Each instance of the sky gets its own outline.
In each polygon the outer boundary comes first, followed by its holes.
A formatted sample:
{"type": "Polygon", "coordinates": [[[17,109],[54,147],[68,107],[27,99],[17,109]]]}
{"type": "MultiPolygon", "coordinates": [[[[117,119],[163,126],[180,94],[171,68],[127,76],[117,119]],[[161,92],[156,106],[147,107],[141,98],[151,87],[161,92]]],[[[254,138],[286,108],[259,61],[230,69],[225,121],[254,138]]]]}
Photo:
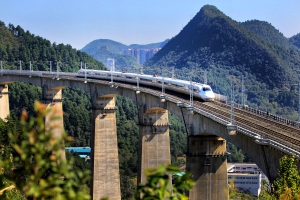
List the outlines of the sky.
{"type": "Polygon", "coordinates": [[[200,10],[203,6],[208,4],[215,6],[226,15],[239,22],[255,19],[269,22],[285,36],[290,37],[300,32],[300,0],[209,0],[134,0],[0,0],[0,20],[7,25],[10,23],[15,26],[20,25],[24,30],[47,39],[58,44],[69,44],[74,48],[81,49],[89,43],[98,39],[110,39],[127,45],[134,44],[147,44],[159,42],[169,39],[177,35],[182,29],[200,10]]]}

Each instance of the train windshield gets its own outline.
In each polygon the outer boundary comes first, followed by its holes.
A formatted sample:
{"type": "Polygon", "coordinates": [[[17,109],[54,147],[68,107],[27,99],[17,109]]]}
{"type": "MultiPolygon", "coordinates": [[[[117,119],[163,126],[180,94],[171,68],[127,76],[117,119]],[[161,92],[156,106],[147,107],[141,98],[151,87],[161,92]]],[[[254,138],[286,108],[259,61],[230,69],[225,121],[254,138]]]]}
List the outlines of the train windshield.
{"type": "Polygon", "coordinates": [[[211,88],[209,87],[203,87],[203,91],[206,92],[212,91],[211,90],[211,88]]]}

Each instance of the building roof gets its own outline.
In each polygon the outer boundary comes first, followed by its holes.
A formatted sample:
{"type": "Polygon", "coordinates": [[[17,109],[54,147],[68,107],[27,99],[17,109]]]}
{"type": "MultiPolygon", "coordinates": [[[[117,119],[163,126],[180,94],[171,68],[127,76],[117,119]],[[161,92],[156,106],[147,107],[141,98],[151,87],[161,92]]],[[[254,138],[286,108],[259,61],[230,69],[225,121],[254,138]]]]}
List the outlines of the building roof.
{"type": "Polygon", "coordinates": [[[91,148],[89,147],[66,147],[66,150],[70,151],[68,152],[73,152],[71,151],[78,153],[90,153],[91,152],[91,148]]]}

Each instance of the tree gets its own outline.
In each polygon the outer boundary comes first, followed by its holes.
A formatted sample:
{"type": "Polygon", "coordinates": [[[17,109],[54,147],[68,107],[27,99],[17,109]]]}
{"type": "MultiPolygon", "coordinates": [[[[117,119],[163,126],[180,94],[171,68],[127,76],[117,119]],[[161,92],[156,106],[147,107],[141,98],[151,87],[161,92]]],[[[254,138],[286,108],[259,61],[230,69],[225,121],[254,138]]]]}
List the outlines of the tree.
{"type": "Polygon", "coordinates": [[[273,200],[277,199],[284,200],[296,200],[300,198],[300,176],[299,172],[297,168],[297,164],[298,160],[293,156],[283,156],[280,160],[280,166],[278,170],[278,176],[275,180],[272,186],[273,187],[271,191],[269,191],[265,189],[261,192],[260,197],[260,199],[273,200]]]}
{"type": "Polygon", "coordinates": [[[173,174],[177,174],[181,172],[178,167],[171,165],[164,167],[163,165],[159,165],[157,169],[150,169],[146,170],[147,180],[146,184],[141,184],[139,185],[135,194],[135,199],[153,200],[157,199],[158,200],[163,200],[167,199],[176,200],[186,200],[189,198],[185,194],[185,192],[192,189],[192,186],[195,182],[190,178],[191,174],[187,173],[181,176],[177,176],[173,182],[173,184],[170,184],[170,178],[173,174]]]}
{"type": "MultiPolygon", "coordinates": [[[[0,162],[0,167],[4,169],[4,173],[0,173],[0,186],[4,185],[2,181],[6,179],[12,182],[11,186],[4,188],[4,190],[10,187],[14,187],[28,198],[33,200],[40,199],[89,199],[90,195],[82,191],[81,192],[78,178],[87,180],[89,177],[89,172],[82,172],[76,175],[72,168],[72,160],[68,161],[63,158],[61,153],[62,147],[61,145],[62,141],[71,141],[72,138],[63,133],[61,138],[55,138],[51,131],[56,127],[45,127],[44,120],[45,115],[50,112],[45,105],[36,102],[35,107],[36,117],[28,117],[27,112],[23,111],[21,118],[22,129],[20,133],[27,138],[21,141],[19,137],[20,134],[10,133],[9,135],[15,151],[12,158],[0,162]]],[[[50,119],[54,121],[59,118],[54,114],[50,119]]]]}
{"type": "Polygon", "coordinates": [[[278,171],[279,175],[279,176],[274,182],[274,192],[277,197],[279,197],[282,195],[287,195],[287,193],[291,193],[291,194],[294,199],[298,199],[299,198],[300,184],[300,179],[299,172],[297,168],[297,159],[293,156],[285,156],[280,159],[280,166],[278,171]]]}

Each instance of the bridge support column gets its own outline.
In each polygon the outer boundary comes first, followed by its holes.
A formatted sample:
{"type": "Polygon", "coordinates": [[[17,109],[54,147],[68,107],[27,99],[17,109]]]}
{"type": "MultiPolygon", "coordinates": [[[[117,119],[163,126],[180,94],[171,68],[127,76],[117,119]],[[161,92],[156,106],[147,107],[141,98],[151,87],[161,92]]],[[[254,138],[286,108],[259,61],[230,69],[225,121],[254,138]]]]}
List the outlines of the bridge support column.
{"type": "MultiPolygon", "coordinates": [[[[64,131],[63,115],[62,102],[62,89],[63,87],[54,88],[48,89],[47,86],[43,86],[43,103],[47,105],[47,108],[50,108],[50,112],[45,116],[45,126],[49,128],[51,127],[51,131],[53,135],[57,138],[61,138],[64,131]],[[52,117],[60,117],[53,120],[52,117]]],[[[61,148],[60,153],[61,154],[63,159],[66,159],[65,149],[65,145],[63,141],[61,148]]]]}
{"type": "Polygon", "coordinates": [[[10,114],[9,109],[9,100],[8,89],[8,85],[6,84],[2,84],[4,85],[0,85],[0,118],[3,120],[5,120],[8,115],[10,114]]]}
{"type": "Polygon", "coordinates": [[[106,97],[97,98],[93,99],[92,122],[93,133],[92,138],[92,158],[91,156],[92,164],[92,178],[91,195],[93,200],[99,200],[100,198],[107,197],[112,200],[117,200],[121,199],[120,182],[119,166],[118,153],[117,138],[116,119],[116,114],[115,97],[111,97],[106,97]]]}
{"type": "Polygon", "coordinates": [[[189,199],[194,200],[202,199],[209,200],[229,199],[228,186],[227,169],[226,146],[226,141],[222,138],[215,136],[207,136],[193,135],[188,137],[188,148],[186,166],[186,171],[192,173],[192,179],[196,181],[196,185],[194,185],[192,190],[189,193],[189,199]]]}
{"type": "Polygon", "coordinates": [[[145,170],[151,168],[156,168],[158,165],[167,163],[169,164],[171,163],[170,152],[169,124],[168,119],[168,111],[164,109],[158,108],[153,108],[148,110],[144,113],[140,114],[139,131],[139,156],[138,183],[145,183],[146,179],[145,170]]]}

